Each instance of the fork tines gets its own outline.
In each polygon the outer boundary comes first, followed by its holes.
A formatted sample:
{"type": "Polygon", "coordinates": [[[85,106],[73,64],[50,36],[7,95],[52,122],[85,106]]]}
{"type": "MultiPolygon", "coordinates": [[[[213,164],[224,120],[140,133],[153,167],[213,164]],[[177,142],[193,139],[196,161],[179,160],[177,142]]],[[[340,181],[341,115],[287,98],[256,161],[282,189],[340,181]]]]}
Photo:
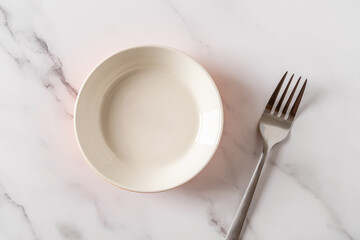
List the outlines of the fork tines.
{"type": "Polygon", "coordinates": [[[283,83],[285,80],[288,72],[286,72],[281,79],[269,100],[266,106],[265,111],[272,114],[286,119],[290,118],[292,120],[295,116],[301,101],[307,82],[307,78],[304,82],[301,89],[297,95],[295,102],[292,105],[291,101],[294,95],[301,79],[301,77],[300,76],[296,83],[282,110],[283,111],[280,111],[287,92],[291,84],[294,74],[291,76],[276,106],[274,106],[276,101],[277,97],[278,96],[283,83]],[[290,106],[291,104],[292,106],[292,107],[287,116],[287,113],[290,106]]]}

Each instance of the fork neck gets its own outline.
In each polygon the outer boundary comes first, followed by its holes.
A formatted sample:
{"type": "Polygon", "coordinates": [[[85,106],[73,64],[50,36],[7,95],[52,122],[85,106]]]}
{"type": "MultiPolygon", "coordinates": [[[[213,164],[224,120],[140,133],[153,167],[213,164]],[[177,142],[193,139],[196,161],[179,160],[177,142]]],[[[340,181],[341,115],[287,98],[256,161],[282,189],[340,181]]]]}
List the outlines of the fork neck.
{"type": "Polygon", "coordinates": [[[268,144],[268,143],[264,141],[263,143],[263,147],[262,154],[265,156],[269,153],[274,145],[268,144]]]}

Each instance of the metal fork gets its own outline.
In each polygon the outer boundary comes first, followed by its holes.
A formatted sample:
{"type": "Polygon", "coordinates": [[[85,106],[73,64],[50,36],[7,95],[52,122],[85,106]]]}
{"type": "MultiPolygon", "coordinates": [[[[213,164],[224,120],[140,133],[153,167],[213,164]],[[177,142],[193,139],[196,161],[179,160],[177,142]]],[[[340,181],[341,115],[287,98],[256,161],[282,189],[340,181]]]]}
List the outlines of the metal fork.
{"type": "Polygon", "coordinates": [[[276,106],[275,105],[276,100],[288,72],[286,72],[281,79],[269,100],[267,104],[260,120],[259,127],[263,142],[263,150],[254,172],[251,178],[242,200],[237,210],[231,225],[226,236],[225,240],[238,240],[242,228],[253,196],[267,155],[268,155],[274,145],[283,141],[287,136],[290,131],[291,127],[306,87],[307,79],[305,81],[294,102],[290,111],[288,113],[288,110],[291,104],[297,88],[302,77],[298,79],[284,107],[282,109],[282,105],[294,75],[292,75],[276,106]]]}

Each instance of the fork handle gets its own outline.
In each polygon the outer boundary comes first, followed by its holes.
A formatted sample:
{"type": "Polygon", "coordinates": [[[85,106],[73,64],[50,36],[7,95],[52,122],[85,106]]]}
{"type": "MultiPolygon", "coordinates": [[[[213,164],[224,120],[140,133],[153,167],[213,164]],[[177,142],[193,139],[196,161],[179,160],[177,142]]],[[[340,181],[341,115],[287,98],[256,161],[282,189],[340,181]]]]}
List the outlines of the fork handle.
{"type": "Polygon", "coordinates": [[[253,174],[251,178],[242,200],[236,212],[232,222],[225,238],[225,240],[238,240],[239,236],[240,236],[241,230],[245,221],[248,210],[258,182],[268,151],[265,147],[258,161],[257,165],[253,174]]]}

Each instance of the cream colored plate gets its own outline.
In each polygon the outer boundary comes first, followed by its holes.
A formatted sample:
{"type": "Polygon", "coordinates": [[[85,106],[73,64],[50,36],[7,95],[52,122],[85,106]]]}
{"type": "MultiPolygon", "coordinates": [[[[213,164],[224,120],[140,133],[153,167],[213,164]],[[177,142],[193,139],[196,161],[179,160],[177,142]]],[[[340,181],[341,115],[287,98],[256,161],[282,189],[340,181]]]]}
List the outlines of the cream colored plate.
{"type": "Polygon", "coordinates": [[[212,79],[203,67],[186,55],[176,50],[165,47],[145,46],[130,49],[119,52],[107,59],[95,68],[81,88],[77,101],[75,111],[75,130],[78,142],[85,157],[96,172],[115,185],[128,190],[142,192],[154,192],[167,190],[181,185],[199,173],[212,157],[220,141],[223,125],[223,113],[221,99],[217,89],[212,79]]]}

